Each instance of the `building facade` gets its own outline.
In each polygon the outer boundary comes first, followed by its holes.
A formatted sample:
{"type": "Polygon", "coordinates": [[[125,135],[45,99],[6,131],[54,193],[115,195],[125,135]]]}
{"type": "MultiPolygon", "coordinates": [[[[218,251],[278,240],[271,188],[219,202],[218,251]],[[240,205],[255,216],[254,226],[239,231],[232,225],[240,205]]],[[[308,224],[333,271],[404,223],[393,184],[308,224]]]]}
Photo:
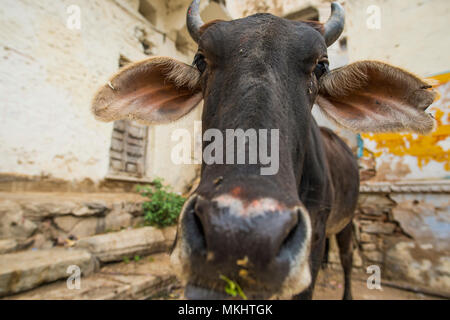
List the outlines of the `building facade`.
{"type": "MultiPolygon", "coordinates": [[[[96,121],[90,111],[91,100],[96,90],[125,64],[154,56],[169,56],[190,64],[197,48],[188,35],[185,25],[185,15],[189,0],[64,0],[60,1],[4,0],[0,20],[0,191],[127,191],[136,183],[144,183],[161,176],[179,192],[187,191],[198,173],[198,165],[181,165],[172,163],[171,153],[176,142],[172,138],[172,132],[179,128],[188,129],[194,138],[194,121],[200,119],[201,107],[175,123],[147,127],[128,120],[105,123],[96,121]]],[[[346,25],[343,37],[328,49],[332,69],[358,60],[379,60],[401,67],[430,80],[439,93],[438,98],[428,110],[436,118],[437,127],[430,136],[411,134],[364,134],[360,136],[332,125],[314,109],[314,114],[320,124],[330,126],[341,135],[360,157],[362,185],[360,203],[355,224],[355,265],[359,267],[377,264],[389,278],[433,288],[440,291],[450,291],[450,228],[449,137],[450,61],[447,31],[450,3],[446,0],[342,0],[346,11],[346,25]]],[[[330,11],[329,1],[313,0],[264,0],[206,1],[201,2],[203,20],[240,18],[258,12],[268,12],[291,19],[327,20],[330,11]]],[[[336,252],[332,250],[331,261],[338,262],[336,252]]]]}

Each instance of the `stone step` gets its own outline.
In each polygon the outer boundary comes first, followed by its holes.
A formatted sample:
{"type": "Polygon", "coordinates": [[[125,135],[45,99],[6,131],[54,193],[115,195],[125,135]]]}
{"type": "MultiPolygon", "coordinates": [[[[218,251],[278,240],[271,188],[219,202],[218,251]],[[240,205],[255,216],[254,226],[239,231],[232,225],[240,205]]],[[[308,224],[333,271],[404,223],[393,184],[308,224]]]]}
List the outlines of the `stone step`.
{"type": "Polygon", "coordinates": [[[7,297],[4,299],[21,300],[41,300],[45,299],[52,300],[105,300],[128,299],[148,299],[167,291],[173,284],[177,282],[170,265],[169,255],[165,253],[144,257],[137,261],[132,261],[128,263],[123,262],[106,265],[97,272],[87,277],[81,276],[79,284],[79,288],[73,287],[70,290],[66,281],[60,281],[26,292],[7,297]]]}
{"type": "Polygon", "coordinates": [[[136,193],[74,193],[44,192],[23,192],[19,193],[13,192],[0,192],[0,201],[9,201],[19,204],[24,211],[26,217],[38,219],[54,216],[60,216],[70,214],[80,217],[83,216],[91,216],[104,213],[106,211],[116,209],[123,209],[124,206],[131,206],[126,210],[131,213],[140,210],[139,205],[147,199],[136,193]]]}
{"type": "Polygon", "coordinates": [[[101,263],[106,263],[118,261],[131,260],[137,257],[168,251],[172,245],[176,235],[176,227],[170,227],[162,229],[151,227],[143,227],[84,238],[75,242],[73,247],[69,248],[56,247],[42,250],[30,250],[0,255],[0,296],[8,295],[37,287],[45,283],[68,277],[67,268],[71,265],[77,265],[85,276],[90,273],[101,263]]]}
{"type": "Polygon", "coordinates": [[[153,227],[143,227],[134,229],[93,236],[81,239],[76,242],[75,247],[87,250],[101,262],[103,263],[107,262],[120,261],[126,258],[132,259],[135,256],[142,256],[166,251],[170,249],[175,239],[176,227],[171,227],[160,229],[153,227]]]}
{"type": "MultiPolygon", "coordinates": [[[[63,243],[69,239],[78,239],[89,236],[136,226],[144,224],[143,216],[142,203],[149,200],[136,193],[91,193],[23,192],[19,193],[13,192],[0,192],[0,215],[2,219],[0,226],[0,240],[8,239],[16,241],[15,251],[28,248],[47,249],[63,243]]],[[[2,244],[6,248],[3,253],[10,251],[12,244],[2,244]]]]}
{"type": "Polygon", "coordinates": [[[25,251],[0,255],[0,296],[10,295],[16,293],[34,288],[45,283],[68,277],[68,267],[74,265],[80,268],[81,273],[87,276],[93,272],[97,265],[96,259],[86,250],[75,249],[71,248],[54,248],[46,250],[25,251]]]}

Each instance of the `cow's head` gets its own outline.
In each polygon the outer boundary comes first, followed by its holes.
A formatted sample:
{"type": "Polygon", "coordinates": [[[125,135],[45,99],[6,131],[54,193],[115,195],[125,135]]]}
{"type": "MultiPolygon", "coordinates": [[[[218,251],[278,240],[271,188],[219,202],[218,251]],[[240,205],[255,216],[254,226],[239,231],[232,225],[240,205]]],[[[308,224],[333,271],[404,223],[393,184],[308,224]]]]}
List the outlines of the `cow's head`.
{"type": "Polygon", "coordinates": [[[331,16],[327,23],[289,21],[269,14],[258,14],[232,21],[215,21],[204,25],[199,16],[199,0],[195,0],[188,10],[187,25],[191,35],[198,44],[198,50],[192,66],[164,57],[153,57],[124,68],[99,90],[93,102],[93,111],[97,118],[104,121],[111,121],[128,117],[153,124],[177,120],[188,113],[204,98],[203,133],[208,129],[218,130],[226,138],[226,129],[279,129],[279,139],[268,149],[279,153],[279,166],[273,175],[262,175],[260,159],[257,164],[203,164],[200,184],[194,195],[186,202],[179,220],[177,241],[172,255],[177,261],[187,285],[187,296],[193,298],[218,297],[225,284],[220,275],[238,282],[248,296],[261,298],[292,295],[300,292],[310,284],[310,274],[308,262],[311,233],[309,213],[300,200],[298,186],[303,174],[302,165],[311,124],[311,109],[316,101],[324,114],[340,125],[356,131],[393,131],[408,130],[422,133],[430,131],[434,125],[431,117],[423,112],[433,101],[433,94],[427,90],[429,86],[410,73],[380,62],[369,61],[357,62],[330,72],[328,68],[327,48],[342,34],[345,13],[340,5],[333,3],[331,16]]]}

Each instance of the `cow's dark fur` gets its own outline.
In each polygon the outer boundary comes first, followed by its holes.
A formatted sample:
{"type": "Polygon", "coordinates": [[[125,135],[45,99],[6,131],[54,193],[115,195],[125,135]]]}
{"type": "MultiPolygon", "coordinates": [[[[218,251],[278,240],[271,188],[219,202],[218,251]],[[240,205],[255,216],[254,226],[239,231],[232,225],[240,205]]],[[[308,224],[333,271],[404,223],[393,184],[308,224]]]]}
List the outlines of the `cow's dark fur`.
{"type": "MultiPolygon", "coordinates": [[[[225,129],[231,128],[280,129],[280,171],[274,176],[259,176],[259,165],[203,165],[200,185],[195,193],[208,201],[222,194],[231,194],[239,188],[239,197],[249,202],[266,197],[274,198],[289,208],[303,204],[309,213],[312,226],[312,235],[310,260],[312,279],[311,286],[297,297],[311,297],[315,279],[322,257],[326,237],[337,233],[342,254],[346,281],[346,298],[350,298],[351,246],[351,221],[358,194],[359,181],[357,164],[350,150],[337,136],[327,129],[320,129],[310,114],[318,89],[318,81],[313,72],[318,60],[326,56],[327,49],[318,25],[311,23],[289,21],[267,14],[258,14],[247,18],[228,22],[215,21],[204,28],[199,44],[199,52],[204,55],[208,66],[201,79],[205,102],[203,114],[203,129],[217,128],[225,133],[225,129]],[[220,178],[220,186],[214,183],[220,178]]],[[[272,270],[266,253],[251,254],[266,249],[260,247],[258,241],[249,237],[259,237],[257,232],[251,236],[230,230],[221,234],[218,245],[215,254],[228,256],[219,260],[221,265],[206,262],[202,250],[191,252],[191,262],[198,268],[191,268],[190,281],[200,286],[214,287],[217,269],[231,277],[236,276],[239,268],[230,264],[230,257],[239,258],[238,252],[253,257],[253,266],[267,269],[258,274],[260,287],[246,283],[244,290],[256,291],[273,290],[282,283],[289,270],[287,266],[272,270]],[[240,248],[226,245],[237,240],[241,244],[240,248]],[[253,244],[247,248],[245,241],[253,244]]],[[[271,233],[271,227],[263,224],[277,224],[268,218],[264,220],[248,222],[258,226],[262,232],[271,233]]],[[[209,229],[208,218],[201,218],[202,228],[209,229]]],[[[234,225],[229,218],[220,223],[234,225]]],[[[210,209],[205,215],[220,214],[210,209]]]]}
{"type": "MultiPolygon", "coordinates": [[[[358,131],[408,131],[426,133],[433,129],[434,121],[424,111],[432,102],[435,96],[428,84],[404,70],[377,61],[362,61],[328,72],[326,65],[327,48],[320,23],[294,22],[267,14],[258,14],[243,19],[208,23],[194,33],[200,47],[192,67],[167,57],[152,57],[123,69],[98,91],[93,100],[92,111],[99,120],[110,121],[129,117],[150,123],[174,121],[188,113],[204,98],[203,133],[208,129],[219,130],[226,137],[226,129],[279,129],[279,171],[274,175],[261,175],[262,164],[236,164],[236,154],[234,164],[203,164],[200,183],[193,196],[188,199],[180,215],[177,237],[172,256],[187,283],[186,296],[190,298],[224,298],[225,281],[237,281],[249,298],[311,298],[317,273],[322,259],[327,238],[336,235],[345,277],[344,299],[351,299],[352,237],[352,220],[359,189],[358,167],[351,151],[332,131],[318,126],[310,113],[315,101],[326,116],[345,127],[358,131]]],[[[231,141],[224,141],[223,150],[225,155],[231,141]]],[[[209,147],[208,141],[202,147],[209,147]]]]}

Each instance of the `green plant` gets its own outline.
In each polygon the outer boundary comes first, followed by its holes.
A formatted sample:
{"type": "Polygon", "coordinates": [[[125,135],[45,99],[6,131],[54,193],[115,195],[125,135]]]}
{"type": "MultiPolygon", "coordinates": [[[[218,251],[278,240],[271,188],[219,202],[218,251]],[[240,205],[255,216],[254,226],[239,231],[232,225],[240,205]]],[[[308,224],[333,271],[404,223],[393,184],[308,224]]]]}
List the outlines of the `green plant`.
{"type": "Polygon", "coordinates": [[[163,227],[176,224],[180,212],[185,201],[185,198],[178,194],[171,191],[169,186],[163,185],[161,177],[153,180],[151,185],[143,186],[138,186],[137,190],[142,196],[147,197],[150,201],[143,202],[144,218],[147,225],[159,227],[163,227]]]}
{"type": "Polygon", "coordinates": [[[136,262],[140,261],[141,257],[139,255],[135,255],[134,258],[135,262],[136,262]]]}
{"type": "Polygon", "coordinates": [[[131,260],[127,257],[124,257],[123,260],[124,263],[128,264],[130,261],[131,260]]]}
{"type": "Polygon", "coordinates": [[[225,292],[233,297],[236,297],[238,294],[242,299],[247,300],[247,298],[240,286],[234,281],[223,275],[220,275],[220,279],[225,281],[227,283],[225,287],[225,292]]]}

